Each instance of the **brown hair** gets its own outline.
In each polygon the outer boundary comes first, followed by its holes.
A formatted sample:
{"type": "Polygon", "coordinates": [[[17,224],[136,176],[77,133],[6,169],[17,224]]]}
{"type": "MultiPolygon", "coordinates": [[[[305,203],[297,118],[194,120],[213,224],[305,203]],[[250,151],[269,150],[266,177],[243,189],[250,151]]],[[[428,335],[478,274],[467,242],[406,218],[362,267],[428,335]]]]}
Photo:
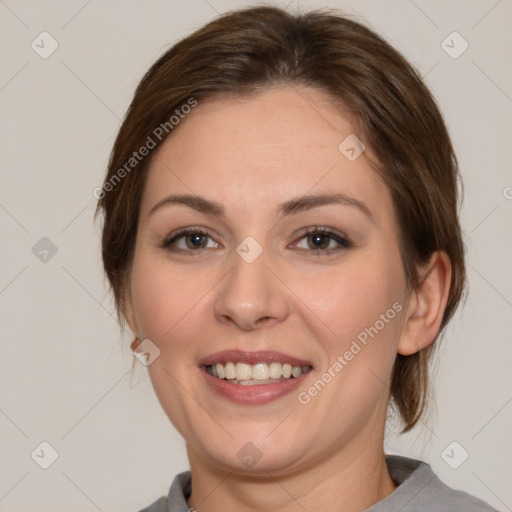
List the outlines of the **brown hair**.
{"type": "MultiPolygon", "coordinates": [[[[401,54],[368,28],[333,11],[321,10],[293,15],[277,7],[257,7],[230,12],[211,22],[173,46],[153,64],[138,86],[114,144],[104,185],[101,190],[97,211],[104,214],[102,249],[104,268],[112,288],[119,316],[123,318],[124,302],[136,237],[139,207],[152,153],[140,163],[131,161],[134,153],[151,139],[157,147],[172,130],[169,121],[171,115],[192,99],[201,102],[217,95],[246,95],[277,85],[303,85],[322,90],[337,103],[355,112],[367,144],[379,160],[376,168],[391,191],[400,234],[402,259],[409,287],[412,291],[418,284],[418,266],[425,264],[435,250],[446,251],[452,266],[451,288],[441,327],[445,327],[458,305],[465,283],[464,255],[457,209],[458,166],[444,122],[435,101],[418,74],[401,54]],[[152,136],[158,126],[167,126],[163,137],[152,136]],[[134,170],[126,166],[130,161],[134,170]]],[[[397,355],[390,390],[391,397],[404,423],[404,432],[413,427],[424,411],[428,387],[428,363],[433,351],[434,344],[410,356],[397,355]]]]}

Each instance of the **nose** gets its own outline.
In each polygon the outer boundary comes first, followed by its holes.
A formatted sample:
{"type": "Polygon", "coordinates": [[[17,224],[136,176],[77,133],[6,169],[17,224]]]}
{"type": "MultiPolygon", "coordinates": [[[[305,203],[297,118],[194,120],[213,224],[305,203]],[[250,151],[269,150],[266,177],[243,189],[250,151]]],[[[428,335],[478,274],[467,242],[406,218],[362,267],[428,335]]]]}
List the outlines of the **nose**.
{"type": "Polygon", "coordinates": [[[233,268],[223,280],[214,304],[215,317],[222,323],[235,325],[245,331],[253,330],[265,325],[269,326],[283,321],[289,313],[289,305],[286,293],[286,289],[276,275],[276,270],[271,270],[264,251],[255,261],[249,263],[233,251],[233,268]]]}

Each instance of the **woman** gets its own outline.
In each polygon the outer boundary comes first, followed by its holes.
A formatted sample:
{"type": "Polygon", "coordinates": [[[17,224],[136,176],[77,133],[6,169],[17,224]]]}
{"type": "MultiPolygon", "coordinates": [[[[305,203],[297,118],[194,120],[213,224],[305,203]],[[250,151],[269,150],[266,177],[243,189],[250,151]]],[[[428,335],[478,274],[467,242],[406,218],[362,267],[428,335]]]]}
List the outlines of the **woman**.
{"type": "Polygon", "coordinates": [[[383,441],[388,406],[399,412],[405,433],[417,423],[425,408],[429,361],[438,337],[456,309],[464,287],[465,273],[460,227],[457,215],[457,164],[446,128],[431,94],[405,59],[372,31],[337,14],[318,11],[295,16],[277,8],[263,7],[232,12],[215,20],[171,48],[151,68],[140,83],[115,143],[97,210],[104,214],[103,259],[119,312],[135,335],[132,348],[145,364],[162,407],[185,440],[191,470],[176,476],[168,496],[155,502],[144,511],[282,510],[405,511],[421,510],[486,511],[494,509],[478,499],[445,486],[424,462],[384,454],[383,441]]]}

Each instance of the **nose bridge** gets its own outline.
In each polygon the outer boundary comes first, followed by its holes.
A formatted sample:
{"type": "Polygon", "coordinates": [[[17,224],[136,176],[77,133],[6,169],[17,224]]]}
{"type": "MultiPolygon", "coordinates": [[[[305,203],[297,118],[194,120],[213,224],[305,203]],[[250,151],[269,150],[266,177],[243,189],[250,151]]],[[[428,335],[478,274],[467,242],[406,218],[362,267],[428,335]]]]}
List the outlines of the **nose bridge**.
{"type": "Polygon", "coordinates": [[[288,309],[286,294],[279,281],[270,269],[271,263],[270,255],[253,237],[247,237],[236,248],[231,257],[232,269],[223,281],[222,287],[215,304],[215,314],[221,322],[233,322],[239,327],[245,330],[256,328],[263,321],[282,321],[286,316],[288,309]]]}

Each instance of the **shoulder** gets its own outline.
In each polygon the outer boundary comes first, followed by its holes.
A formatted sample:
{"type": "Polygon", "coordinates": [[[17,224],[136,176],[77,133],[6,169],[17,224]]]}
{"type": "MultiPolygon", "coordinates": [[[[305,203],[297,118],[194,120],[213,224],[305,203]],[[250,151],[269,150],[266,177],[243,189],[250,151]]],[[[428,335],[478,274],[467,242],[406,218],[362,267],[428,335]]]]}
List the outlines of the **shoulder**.
{"type": "Polygon", "coordinates": [[[398,487],[392,494],[370,509],[373,512],[384,512],[388,510],[395,510],[397,505],[404,512],[442,512],[495,512],[497,511],[485,502],[465,492],[453,489],[442,482],[427,463],[418,460],[397,456],[386,456],[386,462],[391,476],[398,487]]]}
{"type": "Polygon", "coordinates": [[[168,505],[168,498],[166,497],[160,497],[159,499],[154,502],[150,505],[139,511],[140,512],[167,512],[168,510],[167,503],[168,505]]]}
{"type": "Polygon", "coordinates": [[[168,495],[160,498],[147,507],[138,512],[190,512],[186,501],[190,495],[191,489],[191,478],[190,471],[186,471],[177,475],[172,482],[168,495]]]}

